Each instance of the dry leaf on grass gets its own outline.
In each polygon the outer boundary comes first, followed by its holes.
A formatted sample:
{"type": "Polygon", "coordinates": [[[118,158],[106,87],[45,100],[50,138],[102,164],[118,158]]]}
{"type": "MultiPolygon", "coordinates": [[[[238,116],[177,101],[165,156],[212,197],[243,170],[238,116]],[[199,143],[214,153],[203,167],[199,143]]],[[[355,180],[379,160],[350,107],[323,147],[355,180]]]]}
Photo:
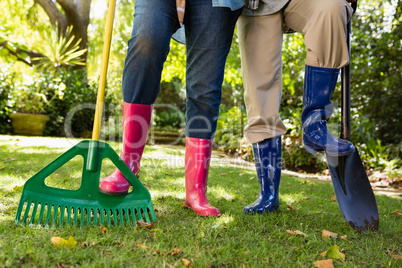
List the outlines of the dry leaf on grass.
{"type": "Polygon", "coordinates": [[[296,210],[296,208],[292,206],[288,205],[286,205],[287,209],[290,210],[296,210]]]}
{"type": "Polygon", "coordinates": [[[338,234],[336,233],[331,232],[327,230],[322,230],[322,237],[325,238],[337,238],[338,236],[338,234]]]}
{"type": "Polygon", "coordinates": [[[52,243],[55,247],[60,248],[65,247],[69,249],[73,249],[76,245],[77,243],[78,242],[74,240],[72,236],[69,236],[69,239],[67,240],[60,237],[52,237],[51,240],[52,243]]]}
{"type": "Polygon", "coordinates": [[[107,233],[107,228],[105,227],[102,228],[102,232],[103,234],[107,233]]]}
{"type": "Polygon", "coordinates": [[[155,227],[156,226],[156,222],[152,222],[150,225],[149,223],[137,220],[137,222],[136,222],[138,227],[142,227],[144,228],[151,229],[155,227]]]}
{"type": "Polygon", "coordinates": [[[337,197],[333,195],[332,197],[331,195],[331,200],[334,201],[338,200],[335,198],[337,197]]]}
{"type": "Polygon", "coordinates": [[[295,235],[304,237],[308,237],[308,235],[298,230],[287,230],[286,232],[291,235],[295,235]]]}
{"type": "Polygon", "coordinates": [[[326,260],[322,260],[314,262],[314,267],[319,268],[334,268],[332,259],[328,259],[326,260]]]}
{"type": "Polygon", "coordinates": [[[192,263],[188,260],[183,258],[182,260],[185,266],[192,266],[192,263]]]}
{"type": "Polygon", "coordinates": [[[401,216],[402,214],[400,210],[397,210],[393,211],[389,214],[393,215],[397,215],[401,216]]]}

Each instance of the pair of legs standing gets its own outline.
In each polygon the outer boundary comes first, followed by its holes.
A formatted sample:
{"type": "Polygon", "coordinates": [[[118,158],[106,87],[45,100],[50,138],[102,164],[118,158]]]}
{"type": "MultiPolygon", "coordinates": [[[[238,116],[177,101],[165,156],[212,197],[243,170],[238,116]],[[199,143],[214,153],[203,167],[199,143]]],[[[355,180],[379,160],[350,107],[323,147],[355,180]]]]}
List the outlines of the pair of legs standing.
{"type": "Polygon", "coordinates": [[[337,138],[328,131],[327,123],[333,111],[333,107],[330,99],[336,85],[340,68],[349,63],[349,54],[346,41],[347,25],[352,13],[352,7],[344,0],[332,0],[328,1],[314,0],[291,0],[282,10],[274,14],[263,16],[241,16],[238,23],[238,28],[245,93],[245,101],[247,110],[248,122],[245,131],[245,136],[253,145],[258,178],[261,185],[260,195],[256,202],[244,208],[245,213],[260,213],[275,210],[279,207],[278,192],[280,177],[281,156],[280,145],[280,136],[286,133],[286,128],[278,115],[282,89],[282,51],[283,22],[293,30],[304,34],[307,53],[306,60],[302,115],[303,137],[304,146],[308,152],[326,151],[329,155],[347,155],[354,151],[354,146],[350,142],[337,138]]]}
{"type": "MultiPolygon", "coordinates": [[[[219,114],[219,107],[221,100],[221,88],[223,80],[225,63],[229,51],[236,22],[242,10],[232,11],[228,8],[212,7],[212,1],[198,0],[193,0],[186,3],[186,11],[184,19],[187,51],[186,78],[187,108],[185,133],[186,137],[185,170],[186,198],[185,205],[193,210],[198,214],[205,216],[213,215],[220,216],[219,210],[210,205],[206,197],[208,171],[212,148],[212,142],[219,114]]],[[[169,46],[172,34],[180,27],[177,15],[175,0],[136,0],[132,34],[128,44],[128,49],[123,74],[123,149],[120,156],[135,174],[139,175],[140,162],[146,141],[152,112],[152,106],[158,96],[163,65],[169,52],[169,46]]],[[[100,191],[111,194],[124,194],[128,192],[129,184],[117,169],[112,174],[103,180],[100,186],[100,191]]]]}

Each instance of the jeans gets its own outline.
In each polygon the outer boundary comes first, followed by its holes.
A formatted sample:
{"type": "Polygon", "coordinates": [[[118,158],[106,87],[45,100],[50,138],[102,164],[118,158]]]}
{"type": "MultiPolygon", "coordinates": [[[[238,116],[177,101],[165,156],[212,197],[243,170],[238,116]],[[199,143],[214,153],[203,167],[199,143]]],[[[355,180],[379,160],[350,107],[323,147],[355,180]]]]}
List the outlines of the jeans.
{"type": "MultiPolygon", "coordinates": [[[[186,11],[184,19],[187,51],[186,80],[187,105],[186,110],[186,125],[185,132],[187,137],[205,139],[213,139],[219,112],[219,107],[221,100],[221,89],[223,80],[225,63],[231,45],[234,28],[237,20],[241,13],[241,9],[235,11],[222,7],[212,7],[212,0],[193,0],[186,3],[186,11]]],[[[123,96],[124,102],[149,105],[154,104],[160,89],[160,82],[163,65],[169,52],[169,45],[172,34],[179,28],[179,24],[176,11],[176,0],[136,0],[132,34],[128,44],[128,49],[123,74],[123,96]]]]}

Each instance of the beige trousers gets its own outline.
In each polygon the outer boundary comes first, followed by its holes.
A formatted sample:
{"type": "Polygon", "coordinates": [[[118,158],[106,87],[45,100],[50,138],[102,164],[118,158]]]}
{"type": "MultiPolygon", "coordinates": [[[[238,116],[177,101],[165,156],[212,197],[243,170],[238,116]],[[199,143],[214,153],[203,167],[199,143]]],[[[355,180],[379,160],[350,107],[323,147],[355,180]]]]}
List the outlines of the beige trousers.
{"type": "Polygon", "coordinates": [[[307,53],[306,64],[317,67],[340,68],[348,63],[349,58],[346,40],[347,25],[352,13],[352,7],[344,0],[291,0],[287,6],[281,11],[271,15],[261,16],[241,16],[237,25],[239,38],[243,80],[245,90],[244,97],[247,112],[248,122],[243,134],[250,143],[254,143],[285,134],[286,128],[279,116],[279,109],[282,91],[282,49],[283,23],[296,31],[304,34],[307,53]]]}

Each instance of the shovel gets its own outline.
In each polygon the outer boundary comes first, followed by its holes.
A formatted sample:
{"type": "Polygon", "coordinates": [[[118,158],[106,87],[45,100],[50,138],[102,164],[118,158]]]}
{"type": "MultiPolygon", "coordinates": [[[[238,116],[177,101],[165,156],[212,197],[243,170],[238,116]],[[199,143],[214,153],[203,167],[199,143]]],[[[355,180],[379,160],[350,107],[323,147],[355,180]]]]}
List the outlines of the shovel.
{"type": "MultiPolygon", "coordinates": [[[[378,211],[375,197],[368,178],[357,149],[349,155],[336,157],[326,154],[328,164],[338,204],[341,211],[345,219],[352,228],[358,232],[377,231],[379,226],[379,222],[378,211]]],[[[341,69],[342,90],[341,121],[341,139],[350,140],[350,64],[341,69]]],[[[347,28],[348,28],[347,37],[347,43],[349,51],[349,58],[351,51],[350,41],[351,29],[351,22],[349,22],[347,28]]],[[[355,12],[357,7],[357,1],[351,5],[355,12]]]]}

